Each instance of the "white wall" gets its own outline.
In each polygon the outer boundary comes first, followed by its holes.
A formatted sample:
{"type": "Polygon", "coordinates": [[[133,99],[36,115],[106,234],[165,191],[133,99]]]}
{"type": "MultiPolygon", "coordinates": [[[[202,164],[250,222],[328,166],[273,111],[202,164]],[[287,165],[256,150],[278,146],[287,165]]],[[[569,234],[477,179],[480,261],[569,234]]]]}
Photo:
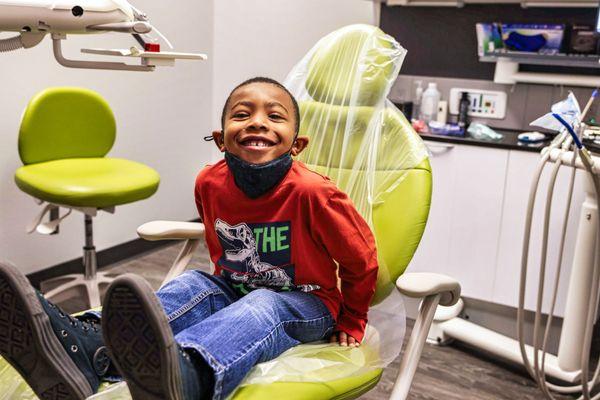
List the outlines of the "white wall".
{"type": "Polygon", "coordinates": [[[293,67],[321,37],[343,26],[356,23],[373,23],[373,2],[364,0],[216,0],[214,9],[215,17],[213,89],[213,122],[218,125],[222,106],[231,89],[244,80],[256,76],[265,76],[282,81],[293,67]]]}
{"type": "MultiPolygon", "coordinates": [[[[51,41],[47,37],[37,48],[0,54],[0,258],[11,260],[27,273],[39,270],[80,256],[83,243],[83,218],[80,213],[70,216],[61,226],[61,234],[52,236],[24,233],[24,228],[33,218],[39,208],[30,197],[19,191],[13,181],[14,171],[21,166],[17,150],[17,140],[21,114],[29,99],[37,92],[47,87],[64,85],[87,87],[97,91],[107,99],[115,114],[117,122],[117,140],[109,156],[126,158],[144,163],[158,170],[162,179],[158,192],[148,200],[118,207],[115,215],[102,213],[95,220],[95,241],[99,250],[137,238],[135,230],[138,225],[154,218],[188,220],[197,216],[193,200],[193,184],[196,173],[211,157],[210,145],[200,140],[210,129],[210,120],[212,88],[212,63],[199,61],[178,61],[174,67],[164,67],[154,72],[118,72],[68,69],[58,65],[52,56],[51,41]]],[[[135,5],[149,15],[151,22],[167,36],[178,50],[205,52],[212,58],[213,30],[213,0],[182,0],[172,3],[156,0],[135,0],[135,5]]],[[[72,37],[63,45],[66,57],[79,58],[83,56],[78,50],[82,47],[128,47],[136,43],[129,35],[106,34],[83,37],[72,37]]]]}

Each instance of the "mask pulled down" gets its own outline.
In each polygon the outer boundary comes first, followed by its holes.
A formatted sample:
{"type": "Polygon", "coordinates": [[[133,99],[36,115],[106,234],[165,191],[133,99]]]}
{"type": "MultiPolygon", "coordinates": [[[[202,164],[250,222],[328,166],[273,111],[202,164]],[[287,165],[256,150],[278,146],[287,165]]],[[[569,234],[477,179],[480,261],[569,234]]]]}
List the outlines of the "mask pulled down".
{"type": "Polygon", "coordinates": [[[292,166],[292,158],[290,154],[286,153],[275,159],[266,163],[258,164],[251,164],[228,152],[225,152],[225,160],[229,168],[233,175],[236,186],[250,198],[255,199],[261,196],[276,186],[284,177],[292,166]]]}

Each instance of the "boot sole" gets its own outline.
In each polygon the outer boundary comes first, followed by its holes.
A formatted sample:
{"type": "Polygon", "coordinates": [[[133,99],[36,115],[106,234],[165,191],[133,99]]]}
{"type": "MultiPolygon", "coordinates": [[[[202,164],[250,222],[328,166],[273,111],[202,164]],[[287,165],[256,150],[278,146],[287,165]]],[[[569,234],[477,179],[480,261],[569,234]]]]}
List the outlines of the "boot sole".
{"type": "Polygon", "coordinates": [[[108,288],[103,306],[102,317],[103,334],[111,358],[126,381],[130,392],[134,400],[183,400],[179,358],[179,351],[163,308],[150,285],[143,278],[130,274],[119,276],[108,288]]]}
{"type": "Polygon", "coordinates": [[[45,400],[82,400],[92,395],[93,391],[87,380],[65,350],[53,330],[51,323],[40,302],[35,291],[25,276],[15,267],[9,264],[0,263],[0,354],[26,381],[39,398],[45,400]]]}

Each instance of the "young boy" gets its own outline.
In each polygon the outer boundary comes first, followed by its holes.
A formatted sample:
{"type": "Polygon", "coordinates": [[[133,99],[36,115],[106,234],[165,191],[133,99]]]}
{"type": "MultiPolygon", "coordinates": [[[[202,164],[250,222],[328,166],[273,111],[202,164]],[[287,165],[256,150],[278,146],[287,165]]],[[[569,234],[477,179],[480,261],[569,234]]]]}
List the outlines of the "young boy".
{"type": "Polygon", "coordinates": [[[297,344],[330,338],[344,346],[357,346],[362,339],[367,320],[367,308],[374,292],[377,270],[377,260],[374,239],[367,225],[354,208],[350,200],[327,179],[292,159],[308,145],[308,137],[298,136],[300,122],[298,105],[292,95],[279,83],[267,78],[255,78],[244,82],[233,90],[223,107],[222,130],[213,132],[212,138],[225,156],[224,160],[203,169],[197,177],[195,191],[196,203],[206,229],[206,241],[215,269],[214,275],[190,270],[165,285],[155,294],[142,277],[129,274],[117,278],[109,288],[104,301],[100,329],[97,325],[100,318],[90,313],[76,319],[67,315],[34,290],[19,270],[7,264],[0,264],[0,352],[22,375],[41,399],[82,399],[97,391],[100,380],[121,377],[126,380],[133,398],[137,400],[223,398],[233,391],[254,364],[272,359],[297,344]],[[341,291],[337,286],[338,263],[341,291]]]}

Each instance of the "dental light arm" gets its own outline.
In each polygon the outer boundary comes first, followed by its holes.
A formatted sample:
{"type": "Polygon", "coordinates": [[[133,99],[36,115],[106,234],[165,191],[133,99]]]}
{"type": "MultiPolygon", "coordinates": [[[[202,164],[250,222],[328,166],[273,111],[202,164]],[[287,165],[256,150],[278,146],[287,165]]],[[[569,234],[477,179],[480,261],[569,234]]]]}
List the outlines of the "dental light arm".
{"type": "Polygon", "coordinates": [[[147,35],[153,32],[157,34],[172,48],[167,38],[151,25],[146,15],[124,0],[0,0],[0,32],[18,32],[15,36],[0,39],[0,53],[30,48],[39,44],[46,35],[50,35],[53,43],[53,52],[56,60],[63,66],[73,68],[142,71],[153,71],[156,66],[174,65],[175,59],[184,59],[205,60],[207,55],[190,53],[162,52],[156,41],[147,35]],[[128,49],[82,49],[82,53],[139,58],[140,65],[113,62],[78,60],[64,58],[62,51],[62,41],[72,34],[94,34],[111,32],[131,34],[143,48],[132,47],[128,49]]]}

